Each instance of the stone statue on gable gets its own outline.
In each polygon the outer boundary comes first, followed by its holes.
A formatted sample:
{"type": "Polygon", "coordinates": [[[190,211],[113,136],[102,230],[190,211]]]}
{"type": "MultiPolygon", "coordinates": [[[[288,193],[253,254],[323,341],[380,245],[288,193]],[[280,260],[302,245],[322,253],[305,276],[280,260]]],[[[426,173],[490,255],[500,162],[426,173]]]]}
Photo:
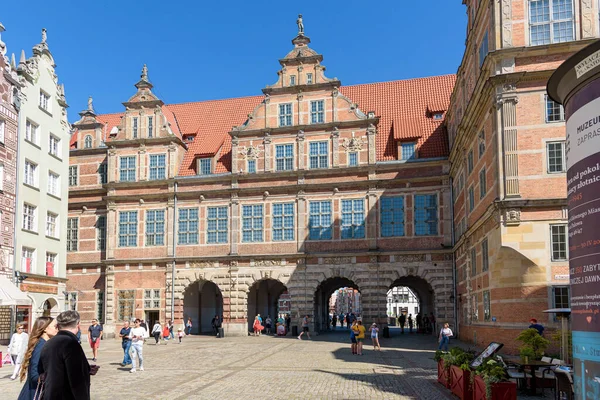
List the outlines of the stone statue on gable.
{"type": "Polygon", "coordinates": [[[46,43],[47,37],[47,32],[45,28],[42,28],[42,32],[41,30],[42,36],[42,43],[46,43]]]}
{"type": "Polygon", "coordinates": [[[296,20],[298,27],[298,35],[304,35],[304,27],[303,23],[302,14],[299,14],[298,17],[297,22],[296,20]]]}

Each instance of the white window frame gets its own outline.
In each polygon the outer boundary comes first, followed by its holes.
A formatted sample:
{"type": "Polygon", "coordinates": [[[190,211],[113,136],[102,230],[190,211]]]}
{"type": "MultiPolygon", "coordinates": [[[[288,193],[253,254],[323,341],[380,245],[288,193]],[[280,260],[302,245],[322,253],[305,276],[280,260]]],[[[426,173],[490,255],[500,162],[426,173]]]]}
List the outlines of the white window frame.
{"type": "Polygon", "coordinates": [[[283,143],[275,145],[275,171],[290,171],[294,169],[294,145],[290,143],[283,143]],[[292,151],[291,156],[287,155],[286,150],[291,147],[292,151]],[[282,152],[282,156],[277,155],[280,149],[282,152]]]}
{"type": "Polygon", "coordinates": [[[5,143],[5,135],[6,125],[5,120],[1,119],[0,120],[0,143],[5,143]]]}
{"type": "Polygon", "coordinates": [[[138,137],[138,132],[139,128],[138,121],[138,117],[133,117],[132,120],[132,137],[133,139],[137,139],[138,137]]]}
{"type": "Polygon", "coordinates": [[[3,190],[4,180],[5,180],[4,173],[4,164],[2,163],[0,163],[0,192],[4,191],[3,190]]]}
{"type": "Polygon", "coordinates": [[[358,152],[354,151],[348,153],[348,166],[352,167],[354,166],[358,166],[359,164],[359,156],[358,152]]]}
{"type": "MultiPolygon", "coordinates": [[[[560,123],[565,121],[564,107],[561,105],[552,100],[548,95],[544,95],[544,119],[546,123],[560,123]],[[559,107],[559,113],[558,118],[560,119],[552,119],[552,121],[549,117],[549,108],[550,106],[555,107],[557,104],[559,107]]],[[[553,116],[556,113],[552,113],[553,116]]]]}
{"type": "Polygon", "coordinates": [[[293,125],[293,120],[294,110],[293,103],[282,103],[277,105],[278,109],[278,127],[287,127],[293,125]],[[287,109],[289,106],[289,114],[287,109]]]}
{"type": "Polygon", "coordinates": [[[313,74],[311,73],[307,73],[307,80],[306,84],[308,85],[313,84],[313,74]]]}
{"type": "Polygon", "coordinates": [[[213,159],[211,158],[199,158],[197,162],[197,167],[198,175],[202,176],[211,175],[213,174],[213,159]],[[210,169],[209,170],[207,174],[202,165],[205,164],[208,163],[210,169]]]}
{"type": "Polygon", "coordinates": [[[152,138],[153,136],[154,124],[154,120],[153,116],[148,116],[148,123],[147,130],[148,138],[152,138]]]}
{"type": "Polygon", "coordinates": [[[48,252],[47,250],[46,255],[46,264],[44,265],[45,269],[45,274],[48,275],[47,264],[52,262],[53,266],[53,270],[54,274],[53,276],[55,276],[57,271],[56,270],[58,257],[57,253],[48,252]]]}
{"type": "Polygon", "coordinates": [[[60,144],[62,140],[53,134],[51,132],[49,135],[49,154],[50,154],[58,158],[61,158],[61,148],[60,144]]]}
{"type": "Polygon", "coordinates": [[[296,75],[290,75],[289,79],[290,85],[291,86],[295,86],[297,84],[296,79],[296,75]]]}
{"type": "Polygon", "coordinates": [[[35,270],[36,249],[24,246],[22,247],[21,266],[21,271],[23,272],[34,272],[35,270]],[[26,261],[27,259],[31,260],[30,263],[30,270],[28,271],[26,269],[26,261]]]}
{"type": "Polygon", "coordinates": [[[25,184],[33,187],[37,187],[38,177],[37,178],[38,169],[38,165],[28,160],[25,160],[24,177],[24,182],[25,184]]]}
{"type": "Polygon", "coordinates": [[[566,166],[565,145],[565,141],[550,141],[546,142],[546,170],[548,174],[560,174],[566,172],[566,166]],[[561,155],[561,169],[556,171],[551,171],[551,167],[550,148],[551,145],[557,145],[557,143],[560,147],[561,155]]]}
{"type": "Polygon", "coordinates": [[[316,100],[310,101],[310,124],[321,124],[326,122],[325,115],[325,100],[321,99],[322,100],[316,100]]]}
{"type": "Polygon", "coordinates": [[[49,94],[42,90],[40,90],[39,101],[39,107],[50,113],[51,113],[51,97],[49,94]]]}
{"type": "Polygon", "coordinates": [[[67,219],[67,252],[72,252],[78,250],[78,239],[79,219],[76,217],[72,217],[67,219]]]}
{"type": "Polygon", "coordinates": [[[166,161],[167,159],[166,154],[149,154],[148,165],[149,170],[148,179],[151,180],[162,180],[166,178],[166,161]],[[159,160],[162,160],[162,163],[159,163],[159,160]],[[155,163],[153,166],[153,161],[155,163]]]}
{"type": "MultiPolygon", "coordinates": [[[[551,262],[564,262],[568,261],[569,254],[568,253],[568,229],[567,224],[550,224],[550,242],[551,262]],[[554,242],[555,231],[554,233],[555,227],[557,231],[559,231],[561,227],[565,230],[563,231],[564,237],[562,241],[564,248],[564,252],[565,256],[560,258],[560,255],[563,251],[560,249],[558,250],[559,256],[555,258],[555,253],[554,249],[555,241],[554,242]]],[[[557,235],[561,235],[561,233],[557,232],[557,235]]],[[[560,242],[558,244],[560,247],[560,242]]]]}
{"type": "Polygon", "coordinates": [[[23,205],[23,212],[22,229],[29,231],[37,232],[36,220],[37,208],[38,207],[25,203],[23,205]]]}
{"type": "Polygon", "coordinates": [[[531,18],[532,18],[531,6],[533,2],[544,1],[542,0],[529,0],[527,4],[528,22],[529,35],[528,38],[530,46],[535,46],[572,41],[576,40],[575,21],[575,17],[576,11],[575,6],[572,0],[567,0],[571,2],[571,18],[567,19],[558,19],[554,20],[553,17],[554,5],[557,0],[548,0],[548,11],[549,15],[548,21],[538,22],[532,22],[531,18]],[[563,24],[565,23],[570,23],[572,37],[570,40],[560,41],[554,41],[554,32],[555,24],[563,24]],[[532,38],[533,31],[532,27],[544,26],[545,25],[549,25],[549,42],[537,43],[533,43],[533,36],[532,38]]]}
{"type": "Polygon", "coordinates": [[[33,122],[28,119],[26,122],[25,136],[25,140],[33,144],[38,145],[39,135],[38,136],[39,130],[39,125],[33,122]]]}
{"type": "Polygon", "coordinates": [[[69,166],[68,172],[68,182],[69,186],[77,186],[78,184],[78,166],[69,166]]]}
{"type": "Polygon", "coordinates": [[[93,147],[93,139],[91,135],[86,135],[84,139],[84,149],[89,149],[93,147]]]}
{"type": "Polygon", "coordinates": [[[309,169],[325,169],[329,168],[329,158],[330,148],[329,141],[312,141],[314,142],[309,142],[309,146],[308,150],[309,156],[309,169]],[[312,155],[311,148],[314,143],[317,147],[317,153],[312,155]],[[326,153],[324,154],[321,153],[321,144],[326,144],[326,153]],[[316,166],[313,166],[312,160],[316,160],[316,166]]]}
{"type": "Polygon", "coordinates": [[[58,237],[59,227],[59,215],[55,213],[49,211],[47,212],[46,225],[46,236],[53,237],[51,238],[56,238],[58,237]]]}

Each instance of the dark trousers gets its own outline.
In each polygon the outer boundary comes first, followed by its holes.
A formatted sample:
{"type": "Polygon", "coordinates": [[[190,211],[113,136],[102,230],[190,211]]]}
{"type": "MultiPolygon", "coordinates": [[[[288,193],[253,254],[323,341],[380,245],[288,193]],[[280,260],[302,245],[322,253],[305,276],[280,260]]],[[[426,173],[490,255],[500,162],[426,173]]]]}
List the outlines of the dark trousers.
{"type": "Polygon", "coordinates": [[[158,344],[160,340],[161,333],[159,332],[155,332],[153,335],[155,339],[155,343],[158,344]]]}

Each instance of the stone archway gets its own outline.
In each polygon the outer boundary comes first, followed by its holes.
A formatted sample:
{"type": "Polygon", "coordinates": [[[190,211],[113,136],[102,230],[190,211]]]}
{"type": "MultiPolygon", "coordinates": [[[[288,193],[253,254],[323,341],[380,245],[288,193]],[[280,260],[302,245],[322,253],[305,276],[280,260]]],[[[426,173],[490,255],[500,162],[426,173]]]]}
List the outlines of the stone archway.
{"type": "MultiPolygon", "coordinates": [[[[314,330],[318,332],[328,330],[329,326],[329,301],[332,294],[338,289],[346,287],[360,291],[359,286],[352,280],[346,277],[335,276],[324,280],[316,288],[314,296],[314,313],[313,318],[314,326],[314,330]]],[[[361,314],[358,309],[356,314],[361,314]]]]}
{"type": "Polygon", "coordinates": [[[265,278],[254,282],[250,287],[248,292],[247,311],[248,330],[252,332],[252,327],[256,316],[260,314],[263,320],[263,325],[266,318],[270,316],[274,325],[278,315],[278,305],[279,299],[282,294],[287,292],[287,287],[281,281],[270,278],[265,278]]]}
{"type": "Polygon", "coordinates": [[[52,298],[47,298],[43,303],[41,309],[42,307],[42,311],[41,316],[49,317],[53,317],[57,316],[59,312],[58,307],[58,303],[56,299],[52,298]]]}
{"type": "Polygon", "coordinates": [[[216,314],[221,318],[223,314],[223,296],[220,289],[214,282],[200,279],[187,286],[183,293],[183,308],[184,322],[188,317],[192,319],[192,334],[208,334],[212,333],[212,320],[216,314]]]}

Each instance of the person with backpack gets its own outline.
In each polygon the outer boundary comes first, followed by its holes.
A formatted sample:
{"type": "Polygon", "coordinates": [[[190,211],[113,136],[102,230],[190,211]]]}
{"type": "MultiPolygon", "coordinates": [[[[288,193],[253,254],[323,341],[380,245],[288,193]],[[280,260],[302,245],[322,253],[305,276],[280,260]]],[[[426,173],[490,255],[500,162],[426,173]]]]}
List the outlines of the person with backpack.
{"type": "Polygon", "coordinates": [[[357,330],[355,329],[356,321],[355,321],[350,328],[350,332],[351,350],[353,355],[355,354],[359,354],[357,352],[357,342],[356,338],[357,330]]]}
{"type": "Polygon", "coordinates": [[[162,326],[158,320],[155,323],[151,332],[152,335],[155,339],[155,345],[158,345],[160,341],[160,339],[162,332],[162,326]]]}

